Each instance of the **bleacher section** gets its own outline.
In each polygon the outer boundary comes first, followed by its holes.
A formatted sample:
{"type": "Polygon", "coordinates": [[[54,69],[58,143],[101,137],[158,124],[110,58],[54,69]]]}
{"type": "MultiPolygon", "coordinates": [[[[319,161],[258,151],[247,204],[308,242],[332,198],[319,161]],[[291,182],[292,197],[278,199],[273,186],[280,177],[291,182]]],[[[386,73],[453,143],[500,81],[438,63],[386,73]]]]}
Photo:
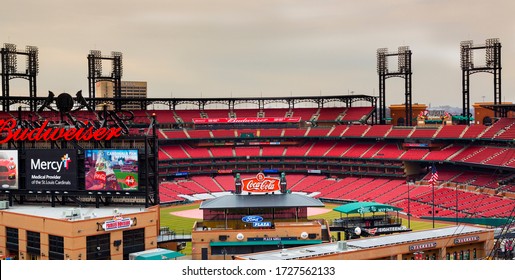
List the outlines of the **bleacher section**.
{"type": "Polygon", "coordinates": [[[349,107],[344,113],[340,120],[342,122],[351,122],[364,121],[365,118],[371,114],[374,109],[373,107],[349,107]]]}
{"type": "MultiPolygon", "coordinates": [[[[274,169],[287,174],[288,190],[330,201],[374,201],[398,206],[407,211],[409,187],[410,212],[414,217],[431,216],[432,206],[432,191],[435,190],[435,208],[437,217],[456,217],[456,199],[458,199],[458,217],[505,217],[515,205],[515,188],[512,176],[515,165],[515,149],[511,143],[515,135],[515,121],[511,119],[501,119],[489,127],[481,125],[460,125],[401,127],[389,125],[350,124],[362,120],[373,112],[372,107],[352,107],[348,108],[281,108],[218,110],[212,109],[167,111],[156,114],[159,123],[191,122],[193,118],[264,117],[300,117],[304,122],[312,119],[313,123],[239,125],[214,127],[210,126],[196,127],[192,124],[169,126],[160,129],[160,139],[159,160],[164,162],[161,177],[165,181],[160,186],[160,198],[162,203],[173,203],[208,198],[234,191],[234,173],[241,173],[242,178],[253,177],[258,170],[274,169]],[[431,173],[427,171],[433,162],[438,165],[439,178],[433,189],[428,183],[431,173]],[[188,171],[188,178],[175,178],[175,172],[188,171]],[[407,185],[407,174],[415,178],[415,183],[407,185]],[[411,174],[415,170],[426,174],[411,174]]],[[[149,120],[150,112],[138,116],[143,121],[149,120]]]]}

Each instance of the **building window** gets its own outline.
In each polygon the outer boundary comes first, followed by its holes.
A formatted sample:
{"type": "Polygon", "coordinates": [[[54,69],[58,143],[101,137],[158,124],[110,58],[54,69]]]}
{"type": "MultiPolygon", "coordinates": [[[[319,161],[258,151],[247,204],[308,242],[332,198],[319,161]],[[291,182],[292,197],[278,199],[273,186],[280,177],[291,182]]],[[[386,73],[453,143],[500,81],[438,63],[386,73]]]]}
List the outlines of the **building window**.
{"type": "Polygon", "coordinates": [[[57,236],[49,235],[49,259],[52,260],[64,260],[64,238],[60,236],[57,236]]]}
{"type": "Polygon", "coordinates": [[[101,234],[103,235],[88,236],[86,241],[87,251],[87,260],[108,260],[111,258],[110,245],[110,234],[101,234]]]}
{"type": "Polygon", "coordinates": [[[129,259],[129,254],[131,253],[143,251],[145,250],[145,235],[143,227],[142,229],[131,230],[127,230],[123,232],[123,258],[125,259],[129,259]]]}
{"type": "Polygon", "coordinates": [[[10,251],[14,253],[19,251],[19,237],[18,229],[14,228],[6,227],[6,248],[10,251]]]}
{"type": "Polygon", "coordinates": [[[41,247],[40,237],[40,233],[38,232],[27,231],[27,253],[29,253],[33,255],[40,255],[41,251],[40,247],[41,247]]]}

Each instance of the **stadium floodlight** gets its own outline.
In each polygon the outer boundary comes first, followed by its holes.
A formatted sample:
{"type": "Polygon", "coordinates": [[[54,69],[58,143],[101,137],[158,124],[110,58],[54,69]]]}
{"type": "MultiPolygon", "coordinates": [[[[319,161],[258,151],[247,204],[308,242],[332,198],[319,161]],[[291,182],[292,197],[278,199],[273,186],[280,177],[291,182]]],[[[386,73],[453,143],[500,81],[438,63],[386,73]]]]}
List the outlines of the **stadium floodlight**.
{"type": "Polygon", "coordinates": [[[7,69],[6,69],[8,73],[16,73],[17,71],[17,54],[16,45],[11,43],[6,43],[5,42],[4,47],[7,52],[7,69]]]}
{"type": "Polygon", "coordinates": [[[90,50],[90,55],[93,59],[93,63],[94,71],[97,76],[102,76],[102,66],[101,51],[99,50],[90,50]]]}
{"type": "Polygon", "coordinates": [[[398,47],[398,71],[399,73],[403,73],[407,72],[409,68],[408,57],[410,53],[409,46],[402,46],[398,47]]]}
{"type": "Polygon", "coordinates": [[[35,46],[26,46],[26,52],[28,55],[28,57],[26,65],[27,72],[35,75],[39,73],[39,67],[38,48],[35,46]]]}
{"type": "Polygon", "coordinates": [[[121,52],[112,51],[111,54],[114,60],[113,59],[112,69],[112,73],[114,77],[122,77],[123,75],[123,65],[122,61],[123,55],[121,52]]]}
{"type": "Polygon", "coordinates": [[[473,68],[473,53],[471,48],[473,44],[473,40],[469,40],[465,41],[460,42],[460,48],[461,60],[460,58],[461,64],[461,68],[464,70],[468,70],[472,68],[473,68]]]}
{"type": "Polygon", "coordinates": [[[495,47],[499,44],[499,39],[497,38],[491,38],[486,40],[486,49],[485,56],[486,66],[489,67],[493,67],[496,59],[495,51],[495,47]]]}
{"type": "Polygon", "coordinates": [[[380,48],[378,49],[377,50],[377,70],[379,74],[384,74],[388,72],[388,63],[386,55],[388,53],[388,49],[386,48],[380,48]]]}

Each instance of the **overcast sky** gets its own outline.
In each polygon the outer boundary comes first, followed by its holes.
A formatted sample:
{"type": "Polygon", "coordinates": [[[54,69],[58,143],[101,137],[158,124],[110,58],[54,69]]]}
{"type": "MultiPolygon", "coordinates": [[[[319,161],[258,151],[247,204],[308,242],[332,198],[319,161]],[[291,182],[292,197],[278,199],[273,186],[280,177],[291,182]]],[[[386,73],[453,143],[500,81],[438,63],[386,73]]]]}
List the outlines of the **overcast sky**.
{"type": "MultiPolygon", "coordinates": [[[[459,45],[462,40],[474,40],[474,44],[483,44],[487,38],[499,38],[502,45],[502,89],[503,101],[515,101],[515,0],[369,0],[365,1],[347,0],[261,0],[257,1],[231,0],[216,1],[184,0],[137,1],[127,0],[81,1],[59,0],[18,0],[2,2],[0,13],[0,25],[1,43],[15,43],[20,50],[30,45],[39,47],[40,71],[38,78],[38,96],[47,96],[48,91],[74,93],[81,89],[87,97],[87,56],[90,50],[100,50],[105,56],[116,50],[123,53],[123,80],[148,81],[148,97],[229,97],[334,95],[357,94],[378,95],[378,83],[376,50],[384,47],[395,52],[399,46],[409,46],[412,52],[413,86],[413,102],[461,107],[461,75],[459,45]]],[[[471,76],[471,102],[493,101],[493,74],[479,73],[471,76]]],[[[392,78],[386,82],[387,104],[399,104],[404,102],[404,79],[392,78]]],[[[28,81],[16,79],[11,81],[11,95],[28,96],[28,81]]],[[[475,54],[476,64],[484,63],[484,51],[475,54]]],[[[19,57],[18,70],[25,68],[25,60],[19,57]]],[[[110,72],[106,61],[104,73],[110,72]]],[[[391,67],[396,67],[396,61],[391,61],[391,67]]]]}

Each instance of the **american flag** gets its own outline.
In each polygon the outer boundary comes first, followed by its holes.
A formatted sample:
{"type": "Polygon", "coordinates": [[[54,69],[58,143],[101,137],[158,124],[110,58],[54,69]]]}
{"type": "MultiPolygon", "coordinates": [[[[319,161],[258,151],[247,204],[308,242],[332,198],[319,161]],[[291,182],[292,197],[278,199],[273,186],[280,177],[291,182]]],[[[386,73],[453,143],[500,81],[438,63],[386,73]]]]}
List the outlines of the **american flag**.
{"type": "Polygon", "coordinates": [[[434,164],[431,169],[432,174],[431,177],[428,182],[432,185],[434,185],[438,179],[438,173],[436,168],[434,164]]]}

